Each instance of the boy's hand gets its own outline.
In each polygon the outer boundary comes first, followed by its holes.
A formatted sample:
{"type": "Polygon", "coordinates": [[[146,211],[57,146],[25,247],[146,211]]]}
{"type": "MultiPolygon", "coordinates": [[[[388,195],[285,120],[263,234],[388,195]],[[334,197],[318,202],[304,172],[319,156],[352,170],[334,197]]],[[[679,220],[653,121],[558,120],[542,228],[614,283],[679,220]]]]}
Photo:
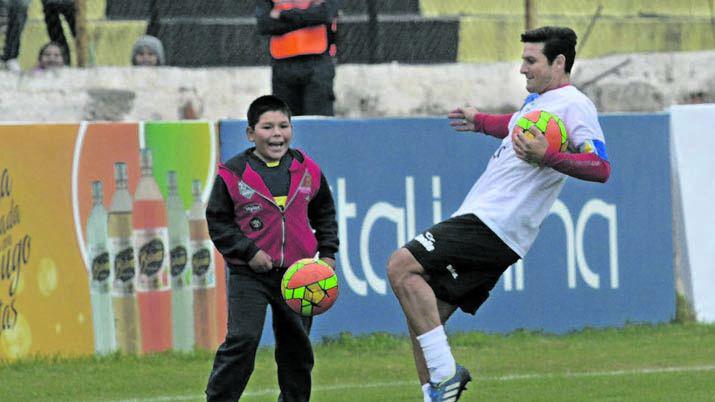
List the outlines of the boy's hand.
{"type": "Polygon", "coordinates": [[[261,273],[268,272],[273,268],[273,264],[272,259],[267,253],[262,250],[259,250],[252,259],[248,262],[249,266],[254,272],[261,273]]]}
{"type": "Polygon", "coordinates": [[[326,263],[332,268],[334,269],[336,265],[335,260],[336,259],[326,257],[324,258],[319,258],[326,263]]]}

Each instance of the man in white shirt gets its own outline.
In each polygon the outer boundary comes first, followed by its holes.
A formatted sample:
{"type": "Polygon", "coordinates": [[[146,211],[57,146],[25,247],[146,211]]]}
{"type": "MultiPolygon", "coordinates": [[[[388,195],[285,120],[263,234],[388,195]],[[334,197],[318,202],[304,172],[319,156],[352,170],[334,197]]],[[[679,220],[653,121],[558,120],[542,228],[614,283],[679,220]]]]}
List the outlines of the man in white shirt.
{"type": "Polygon", "coordinates": [[[388,278],[406,316],[413,343],[413,351],[425,401],[457,401],[471,378],[467,369],[456,363],[449,346],[443,324],[458,307],[474,315],[506,268],[525,256],[535,239],[541,224],[556,199],[567,176],[590,181],[605,182],[610,174],[610,164],[606,155],[604,135],[598,122],[596,108],[586,96],[570,84],[570,72],[574,62],[577,37],[573,29],[562,27],[543,27],[522,33],[521,40],[524,44],[521,71],[527,79],[526,88],[530,93],[520,111],[504,115],[485,114],[472,107],[457,108],[449,114],[450,124],[456,131],[476,131],[502,139],[499,147],[492,156],[485,171],[476,182],[457,211],[448,219],[433,226],[393,253],[388,263],[388,278]],[[530,135],[515,125],[521,116],[533,110],[546,111],[559,117],[564,123],[568,136],[568,148],[565,152],[549,149],[545,135],[535,126],[529,128],[530,135]]]}

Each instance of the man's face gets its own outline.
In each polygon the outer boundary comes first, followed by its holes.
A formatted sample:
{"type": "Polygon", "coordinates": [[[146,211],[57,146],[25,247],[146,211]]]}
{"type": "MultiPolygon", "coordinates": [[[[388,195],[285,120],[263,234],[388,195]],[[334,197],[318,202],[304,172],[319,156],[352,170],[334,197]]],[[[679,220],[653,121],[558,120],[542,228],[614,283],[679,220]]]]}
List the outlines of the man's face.
{"type": "Polygon", "coordinates": [[[40,67],[44,69],[64,66],[64,60],[61,49],[56,46],[52,45],[44,49],[40,58],[40,67]]]}
{"type": "Polygon", "coordinates": [[[279,161],[288,150],[292,136],[292,128],[291,123],[287,115],[280,111],[267,111],[261,115],[254,128],[248,127],[247,134],[249,141],[254,142],[256,147],[256,151],[261,158],[266,162],[272,162],[279,161]]]}
{"type": "Polygon", "coordinates": [[[159,60],[157,54],[152,51],[151,49],[144,45],[135,55],[135,64],[139,66],[157,66],[159,60]]]}
{"type": "Polygon", "coordinates": [[[525,75],[526,79],[526,89],[531,93],[542,93],[559,86],[564,75],[562,55],[557,56],[553,63],[549,64],[547,59],[543,52],[544,43],[525,43],[522,58],[523,61],[520,69],[520,73],[525,75]]]}

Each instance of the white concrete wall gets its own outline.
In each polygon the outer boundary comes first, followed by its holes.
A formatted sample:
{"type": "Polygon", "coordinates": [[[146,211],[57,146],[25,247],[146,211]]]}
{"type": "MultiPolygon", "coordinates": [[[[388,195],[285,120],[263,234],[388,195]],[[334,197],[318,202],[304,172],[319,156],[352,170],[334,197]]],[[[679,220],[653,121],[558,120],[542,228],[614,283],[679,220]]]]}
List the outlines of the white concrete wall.
{"type": "MultiPolygon", "coordinates": [[[[8,71],[0,71],[0,121],[73,122],[84,120],[145,120],[150,119],[173,120],[180,118],[179,108],[188,101],[192,101],[200,117],[205,119],[244,118],[249,102],[257,96],[270,92],[270,69],[266,67],[251,67],[188,69],[169,67],[154,69],[123,67],[104,67],[88,69],[64,69],[57,71],[16,74],[8,71]]],[[[360,117],[442,115],[455,106],[469,103],[489,112],[508,112],[518,108],[526,94],[518,63],[494,63],[488,64],[403,65],[397,64],[369,65],[339,65],[335,84],[337,116],[360,117]]],[[[629,58],[628,64],[585,88],[601,112],[632,111],[661,111],[673,104],[682,103],[693,92],[702,91],[710,101],[715,101],[715,51],[707,52],[620,55],[605,58],[577,61],[572,76],[575,85],[582,85],[629,58]]]]}

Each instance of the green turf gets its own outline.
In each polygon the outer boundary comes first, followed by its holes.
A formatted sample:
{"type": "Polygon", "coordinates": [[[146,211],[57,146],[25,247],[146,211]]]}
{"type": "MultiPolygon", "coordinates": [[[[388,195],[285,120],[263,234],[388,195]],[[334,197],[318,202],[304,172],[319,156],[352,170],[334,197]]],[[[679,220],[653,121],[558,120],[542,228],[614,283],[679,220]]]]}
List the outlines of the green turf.
{"type": "MultiPolygon", "coordinates": [[[[560,336],[528,332],[517,332],[507,335],[464,333],[450,335],[452,348],[458,360],[471,370],[475,379],[463,396],[462,401],[599,401],[647,402],[660,401],[715,401],[715,325],[670,324],[655,326],[629,326],[623,329],[587,330],[560,336]]],[[[188,354],[169,353],[140,357],[115,355],[103,358],[61,359],[36,359],[0,365],[0,401],[200,401],[212,362],[212,354],[203,352],[188,354]]],[[[316,347],[316,363],[312,401],[323,402],[421,401],[420,389],[415,378],[408,339],[384,334],[356,337],[346,334],[325,340],[316,347]]],[[[243,401],[276,401],[277,391],[272,350],[264,347],[259,353],[254,372],[243,401]]]]}

